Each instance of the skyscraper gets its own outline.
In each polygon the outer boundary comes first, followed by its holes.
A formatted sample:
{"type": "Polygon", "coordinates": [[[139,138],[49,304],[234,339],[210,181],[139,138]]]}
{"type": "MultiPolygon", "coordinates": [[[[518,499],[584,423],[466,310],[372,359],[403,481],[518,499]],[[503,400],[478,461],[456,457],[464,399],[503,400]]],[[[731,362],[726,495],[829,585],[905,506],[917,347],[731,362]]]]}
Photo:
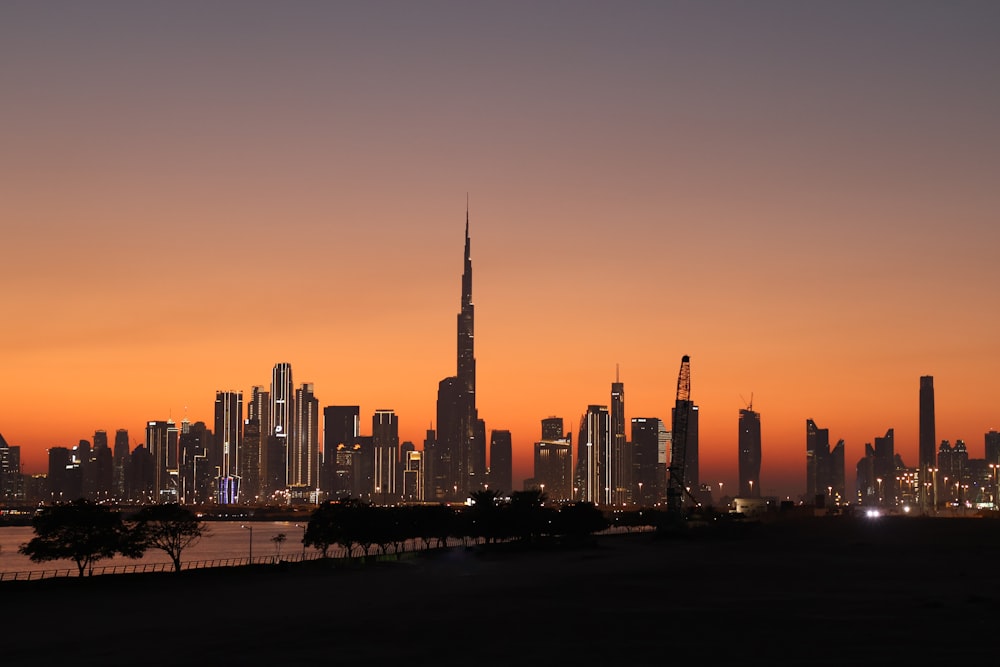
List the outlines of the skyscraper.
{"type": "MultiPolygon", "coordinates": [[[[338,451],[352,450],[360,433],[360,406],[327,406],[323,408],[324,430],[322,451],[323,455],[320,477],[320,488],[328,494],[336,495],[351,492],[352,487],[349,482],[338,481],[338,477],[342,478],[352,475],[353,471],[340,466],[340,472],[338,476],[338,451]]],[[[348,462],[347,458],[341,456],[342,462],[348,462]]]]}
{"type": "Polygon", "coordinates": [[[760,496],[761,439],[760,414],[752,410],[752,405],[739,411],[739,433],[738,440],[739,458],[738,463],[739,485],[738,493],[741,498],[755,498],[760,496]]]}
{"type": "Polygon", "coordinates": [[[921,498],[921,503],[925,508],[930,499],[930,488],[927,483],[934,477],[932,471],[935,466],[936,440],[935,415],[933,376],[920,376],[919,403],[919,467],[921,498]]]}
{"type": "Polygon", "coordinates": [[[287,485],[302,497],[306,497],[318,488],[319,446],[319,403],[314,394],[314,384],[305,383],[295,390],[294,396],[292,433],[288,441],[288,466],[287,485]]]}
{"type": "Polygon", "coordinates": [[[807,464],[806,497],[809,502],[816,501],[817,497],[831,495],[835,498],[843,499],[845,492],[845,443],[841,438],[831,450],[829,443],[829,429],[820,429],[812,419],[808,419],[806,425],[807,429],[806,446],[807,464]]]}
{"type": "Polygon", "coordinates": [[[666,471],[665,459],[661,460],[659,454],[659,441],[661,420],[657,418],[640,418],[631,419],[631,437],[635,476],[636,495],[633,502],[641,506],[650,506],[662,501],[665,497],[666,471]]]}
{"type": "Polygon", "coordinates": [[[829,436],[828,429],[819,429],[813,419],[807,419],[806,450],[807,465],[806,478],[806,498],[810,503],[820,491],[818,490],[824,485],[825,479],[823,473],[829,449],[829,436]]]}
{"type": "Polygon", "coordinates": [[[1000,432],[992,429],[984,435],[985,454],[986,464],[1000,465],[1000,432]]]}
{"type": "Polygon", "coordinates": [[[578,490],[576,499],[601,505],[609,505],[611,496],[607,485],[609,480],[602,468],[602,461],[608,461],[607,455],[610,450],[611,434],[610,415],[607,405],[590,405],[581,420],[578,444],[576,483],[578,490]]]}
{"type": "Polygon", "coordinates": [[[604,463],[606,484],[605,504],[612,506],[623,506],[632,499],[632,454],[625,432],[624,391],[623,384],[620,380],[616,369],[616,381],[612,383],[610,420],[611,436],[604,463]]]}
{"type": "Polygon", "coordinates": [[[491,434],[490,443],[489,488],[509,494],[513,490],[512,485],[512,438],[509,430],[493,430],[491,434]]]}
{"type": "Polygon", "coordinates": [[[156,502],[177,502],[178,480],[178,460],[179,430],[173,421],[169,419],[165,421],[148,421],[146,431],[146,449],[153,459],[152,480],[152,491],[156,502]]]}
{"type": "Polygon", "coordinates": [[[117,429],[114,442],[113,457],[113,481],[114,493],[117,498],[122,500],[128,498],[128,481],[129,473],[128,469],[130,458],[130,445],[128,431],[127,429],[117,429]]]}
{"type": "Polygon", "coordinates": [[[883,437],[876,437],[874,441],[872,468],[873,479],[875,486],[877,500],[879,504],[891,506],[895,505],[897,494],[896,472],[894,438],[894,429],[889,428],[883,437]]]}
{"type": "Polygon", "coordinates": [[[393,503],[398,501],[401,491],[397,483],[397,474],[399,455],[398,419],[393,410],[375,410],[372,422],[372,434],[374,461],[374,498],[377,503],[393,503]]]}
{"type": "Polygon", "coordinates": [[[244,441],[245,447],[257,446],[256,454],[241,457],[248,468],[242,483],[248,496],[260,497],[268,495],[268,482],[270,472],[268,468],[268,444],[272,436],[270,424],[270,392],[263,386],[257,385],[252,387],[250,398],[247,408],[247,422],[244,433],[244,441]],[[245,438],[248,432],[252,438],[245,438]],[[256,421],[256,427],[251,425],[256,421]]]}
{"type": "Polygon", "coordinates": [[[474,354],[474,306],[472,300],[472,277],[471,244],[469,233],[469,218],[467,209],[465,233],[464,268],[462,278],[461,308],[457,318],[457,375],[440,381],[438,397],[438,435],[437,460],[433,461],[438,495],[459,499],[466,498],[469,492],[478,489],[484,480],[485,470],[485,427],[479,419],[476,404],[476,362],[474,354]]]}
{"type": "Polygon", "coordinates": [[[279,490],[289,484],[288,473],[290,466],[288,455],[293,424],[293,390],[292,371],[290,363],[276,363],[272,371],[272,379],[270,389],[269,424],[271,440],[269,439],[267,456],[265,457],[268,479],[269,491],[279,490]],[[274,464],[279,461],[279,456],[282,463],[280,472],[274,464]]]}
{"type": "Polygon", "coordinates": [[[215,444],[212,464],[218,468],[215,489],[215,500],[220,504],[234,504],[239,502],[240,480],[240,468],[239,455],[242,445],[241,441],[243,422],[243,391],[216,391],[214,423],[215,444]]]}

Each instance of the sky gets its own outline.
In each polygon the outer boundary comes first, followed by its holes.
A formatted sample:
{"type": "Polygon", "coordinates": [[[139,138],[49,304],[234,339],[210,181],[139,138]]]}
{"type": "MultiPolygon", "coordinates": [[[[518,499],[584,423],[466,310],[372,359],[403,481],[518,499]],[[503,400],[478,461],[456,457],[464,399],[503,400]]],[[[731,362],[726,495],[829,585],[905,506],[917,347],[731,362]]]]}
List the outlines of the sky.
{"type": "Polygon", "coordinates": [[[434,418],[437,383],[456,371],[456,332],[467,196],[472,238],[479,413],[489,428],[512,431],[516,485],[531,474],[531,452],[543,418],[560,415],[573,430],[588,404],[608,404],[617,364],[625,387],[626,417],[670,417],[681,355],[691,355],[692,397],[700,407],[701,481],[736,488],[738,411],[752,400],[763,424],[762,492],[796,498],[805,491],[805,420],[845,440],[848,486],[865,444],[894,427],[897,451],[909,466],[917,461],[919,376],[935,376],[938,439],[965,440],[973,457],[983,457],[983,433],[1000,425],[1000,301],[998,276],[1000,140],[1000,4],[884,1],[880,2],[92,2],[0,3],[0,278],[4,323],[0,330],[0,434],[20,448],[25,472],[45,472],[47,447],[70,446],[100,430],[126,429],[140,443],[147,419],[212,420],[215,392],[269,384],[273,364],[291,362],[295,383],[312,382],[321,405],[360,404],[365,434],[375,409],[395,409],[402,439],[421,443],[434,418]]]}

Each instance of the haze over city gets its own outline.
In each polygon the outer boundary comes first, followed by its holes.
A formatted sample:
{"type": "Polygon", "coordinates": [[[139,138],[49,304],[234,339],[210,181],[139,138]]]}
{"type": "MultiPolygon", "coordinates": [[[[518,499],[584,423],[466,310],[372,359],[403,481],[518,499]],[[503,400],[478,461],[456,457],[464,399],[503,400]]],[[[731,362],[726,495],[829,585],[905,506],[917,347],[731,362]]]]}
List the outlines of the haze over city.
{"type": "Polygon", "coordinates": [[[378,408],[398,414],[400,439],[420,444],[434,420],[438,381],[455,373],[455,328],[467,192],[475,268],[477,402],[487,428],[512,431],[515,486],[531,474],[531,448],[543,417],[561,416],[572,432],[588,404],[606,404],[619,365],[627,417],[670,417],[681,355],[691,355],[692,397],[700,408],[700,479],[736,486],[737,414],[751,398],[762,418],[762,492],[796,498],[805,491],[805,423],[810,418],[846,444],[849,481],[866,444],[894,427],[897,454],[916,465],[919,376],[934,376],[938,439],[965,440],[972,456],[982,457],[984,432],[1000,426],[997,266],[1000,152],[999,7],[992,3],[695,4],[691,3],[405,3],[172,5],[97,3],[8,3],[0,8],[0,61],[5,139],[0,165],[4,234],[0,433],[20,450],[25,472],[44,472],[47,449],[124,427],[140,442],[147,420],[211,420],[215,392],[267,384],[275,362],[291,362],[297,382],[313,382],[320,405],[360,405],[363,425],[378,408]]]}

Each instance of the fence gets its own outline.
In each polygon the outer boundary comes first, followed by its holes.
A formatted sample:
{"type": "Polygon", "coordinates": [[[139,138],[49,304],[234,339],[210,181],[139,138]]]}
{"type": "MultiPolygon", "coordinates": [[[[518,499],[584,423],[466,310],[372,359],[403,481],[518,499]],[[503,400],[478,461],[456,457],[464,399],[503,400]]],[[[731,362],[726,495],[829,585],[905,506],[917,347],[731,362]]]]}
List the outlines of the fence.
{"type": "MultiPolygon", "coordinates": [[[[315,560],[323,557],[319,551],[306,552],[281,555],[272,555],[249,557],[239,557],[181,562],[181,570],[189,570],[220,567],[237,567],[251,565],[273,565],[283,562],[299,562],[315,560]]],[[[170,572],[175,569],[171,562],[158,562],[96,566],[92,566],[85,572],[85,576],[96,576],[110,574],[126,574],[170,572]]],[[[0,572],[0,582],[11,581],[26,581],[64,577],[79,577],[79,569],[75,567],[54,569],[0,572]]],[[[645,532],[652,529],[648,526],[632,527],[613,526],[596,534],[603,535],[624,534],[634,532],[645,532]]],[[[349,555],[342,547],[332,547],[327,552],[327,558],[335,558],[358,557],[360,547],[355,547],[349,555]]],[[[401,550],[393,549],[393,553],[421,550],[428,548],[421,540],[410,539],[405,542],[401,550]]],[[[469,539],[448,538],[447,546],[469,545],[469,539]]],[[[368,556],[375,557],[384,555],[376,546],[368,556]]],[[[471,540],[472,544],[478,544],[479,540],[471,540]]]]}

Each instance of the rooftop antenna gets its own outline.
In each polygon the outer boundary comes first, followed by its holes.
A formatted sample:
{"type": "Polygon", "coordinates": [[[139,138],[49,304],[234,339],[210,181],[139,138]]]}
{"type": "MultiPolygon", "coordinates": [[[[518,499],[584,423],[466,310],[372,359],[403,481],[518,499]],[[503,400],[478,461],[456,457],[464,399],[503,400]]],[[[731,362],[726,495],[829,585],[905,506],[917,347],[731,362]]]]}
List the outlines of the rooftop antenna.
{"type": "Polygon", "coordinates": [[[616,363],[616,378],[615,383],[620,383],[619,365],[620,364],[616,363]]]}

